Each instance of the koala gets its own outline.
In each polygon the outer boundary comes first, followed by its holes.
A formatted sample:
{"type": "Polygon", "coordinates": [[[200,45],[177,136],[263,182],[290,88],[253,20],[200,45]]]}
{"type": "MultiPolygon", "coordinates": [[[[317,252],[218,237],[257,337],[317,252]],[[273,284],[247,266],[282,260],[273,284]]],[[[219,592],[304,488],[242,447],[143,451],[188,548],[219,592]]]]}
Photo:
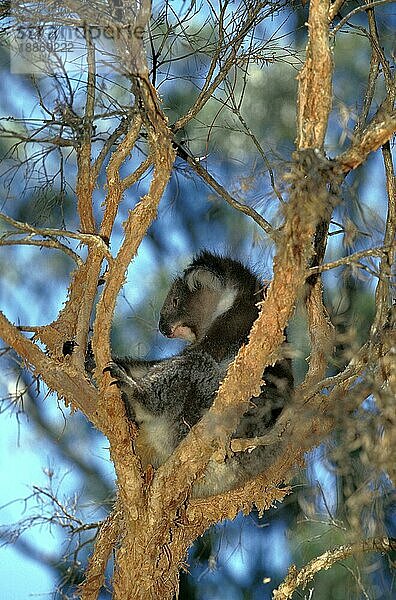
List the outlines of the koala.
{"type": "MultiPolygon", "coordinates": [[[[115,358],[107,368],[122,392],[128,416],[138,425],[139,431],[136,441],[136,449],[144,466],[151,464],[156,468],[165,462],[180,442],[211,406],[229,365],[242,345],[246,343],[253,323],[258,315],[257,303],[263,298],[263,287],[253,272],[238,261],[203,250],[173,283],[160,312],[159,327],[161,333],[170,338],[180,338],[189,343],[179,355],[156,361],[145,361],[129,357],[115,358]]],[[[292,394],[293,378],[290,359],[280,359],[275,365],[265,369],[263,376],[264,383],[260,396],[251,400],[251,407],[244,415],[233,437],[250,437],[262,435],[271,427],[292,394]]],[[[223,463],[210,461],[202,479],[195,481],[192,492],[195,497],[209,496],[242,485],[245,481],[261,472],[273,459],[274,447],[260,447],[250,453],[239,453],[227,457],[223,463]]]]}

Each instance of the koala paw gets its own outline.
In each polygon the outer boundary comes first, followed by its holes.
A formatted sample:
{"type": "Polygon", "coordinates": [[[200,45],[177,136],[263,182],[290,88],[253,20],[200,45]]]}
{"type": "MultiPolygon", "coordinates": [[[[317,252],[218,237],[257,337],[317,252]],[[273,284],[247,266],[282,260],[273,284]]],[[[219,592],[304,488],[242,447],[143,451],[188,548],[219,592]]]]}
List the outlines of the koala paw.
{"type": "Polygon", "coordinates": [[[123,380],[128,378],[126,371],[119,365],[116,363],[112,361],[103,369],[103,373],[108,372],[112,375],[111,376],[118,380],[118,379],[122,381],[123,380]]]}
{"type": "Polygon", "coordinates": [[[122,366],[113,361],[108,364],[102,372],[109,372],[114,379],[110,385],[117,385],[118,388],[125,392],[142,392],[141,387],[137,384],[135,380],[130,377],[122,366]]]}

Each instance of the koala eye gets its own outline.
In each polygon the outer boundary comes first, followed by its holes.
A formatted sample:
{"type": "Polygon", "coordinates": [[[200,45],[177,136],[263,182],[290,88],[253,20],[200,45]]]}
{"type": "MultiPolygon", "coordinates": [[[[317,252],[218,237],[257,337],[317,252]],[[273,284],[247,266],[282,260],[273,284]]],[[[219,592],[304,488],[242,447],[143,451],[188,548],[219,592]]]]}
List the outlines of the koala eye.
{"type": "Polygon", "coordinates": [[[173,307],[176,308],[178,307],[179,303],[179,299],[178,297],[174,297],[172,301],[173,307]]]}

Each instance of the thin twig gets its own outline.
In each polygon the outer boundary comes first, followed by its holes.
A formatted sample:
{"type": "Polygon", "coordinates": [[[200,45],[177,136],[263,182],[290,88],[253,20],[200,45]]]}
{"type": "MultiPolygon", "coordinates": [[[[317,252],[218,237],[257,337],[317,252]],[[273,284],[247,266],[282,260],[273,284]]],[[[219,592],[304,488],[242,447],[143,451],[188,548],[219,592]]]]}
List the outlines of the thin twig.
{"type": "Polygon", "coordinates": [[[18,229],[24,231],[29,232],[35,235],[39,235],[45,237],[62,237],[75,239],[89,246],[93,246],[99,249],[110,263],[114,260],[106,243],[99,235],[63,230],[48,228],[37,228],[27,223],[24,223],[11,218],[3,213],[0,213],[0,219],[4,220],[18,229]]]}
{"type": "Polygon", "coordinates": [[[382,246],[360,251],[334,261],[310,268],[309,273],[311,274],[323,272],[336,268],[343,265],[358,262],[362,258],[373,256],[383,256],[390,247],[386,247],[382,246]]]}
{"type": "Polygon", "coordinates": [[[258,20],[260,12],[268,3],[265,0],[254,5],[247,11],[247,15],[238,28],[235,34],[221,50],[223,54],[228,50],[230,50],[213,81],[210,82],[218,62],[219,48],[215,53],[208,71],[203,87],[198,96],[193,104],[184,115],[184,116],[178,119],[172,128],[175,132],[185,127],[198,113],[212,96],[218,87],[224,80],[229,72],[235,65],[239,49],[240,49],[249,30],[254,27],[258,20]]]}
{"type": "Polygon", "coordinates": [[[376,0],[376,1],[368,3],[364,5],[359,6],[351,11],[343,18],[341,20],[330,32],[331,36],[335,36],[338,31],[345,25],[351,17],[358,13],[363,12],[381,5],[389,3],[395,0],[376,0]]]}
{"type": "Polygon", "coordinates": [[[242,203],[231,195],[221,184],[217,182],[209,172],[202,167],[198,160],[189,155],[183,147],[177,144],[178,151],[178,155],[185,160],[200,177],[220,196],[231,206],[237,210],[245,214],[251,218],[266,232],[269,237],[275,241],[278,237],[279,232],[265,219],[256,211],[252,208],[242,203]]]}
{"type": "MultiPolygon", "coordinates": [[[[69,256],[75,261],[78,266],[82,266],[83,262],[79,255],[70,248],[60,242],[56,240],[50,239],[46,239],[42,240],[32,239],[30,235],[21,239],[4,239],[5,235],[0,238],[0,245],[33,245],[41,247],[46,247],[60,250],[69,256]]],[[[15,232],[10,232],[11,235],[16,235],[15,232]]],[[[38,235],[36,234],[30,234],[33,235],[38,235]]]]}
{"type": "Polygon", "coordinates": [[[273,170],[269,160],[264,151],[256,136],[251,130],[247,124],[240,110],[240,107],[236,105],[234,93],[230,92],[230,98],[233,105],[233,111],[237,116],[247,135],[250,137],[259,153],[268,171],[272,188],[278,199],[282,203],[284,203],[284,200],[280,191],[276,184],[273,170]]]}

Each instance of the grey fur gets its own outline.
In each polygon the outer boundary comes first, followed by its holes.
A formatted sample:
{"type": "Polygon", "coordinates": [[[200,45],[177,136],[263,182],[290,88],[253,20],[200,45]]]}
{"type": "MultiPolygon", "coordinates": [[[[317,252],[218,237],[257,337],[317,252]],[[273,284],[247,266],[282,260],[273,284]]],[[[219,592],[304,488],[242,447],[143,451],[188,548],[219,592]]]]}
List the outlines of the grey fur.
{"type": "MultiPolygon", "coordinates": [[[[151,463],[155,467],[160,466],[210,407],[228,367],[241,346],[246,343],[250,329],[258,314],[257,304],[262,296],[260,283],[253,273],[237,261],[204,251],[196,257],[182,275],[174,281],[161,310],[159,326],[164,335],[183,338],[192,343],[179,355],[160,361],[141,361],[128,357],[115,359],[107,368],[122,391],[128,414],[140,426],[136,444],[144,465],[151,463]]],[[[264,372],[263,378],[266,382],[259,397],[252,399],[251,408],[245,413],[233,437],[251,437],[261,435],[272,425],[291,395],[293,381],[290,360],[282,359],[264,372]]],[[[259,447],[251,453],[240,453],[228,456],[224,463],[210,462],[202,478],[193,485],[194,496],[208,496],[236,487],[266,468],[276,453],[277,447],[259,447]]]]}

